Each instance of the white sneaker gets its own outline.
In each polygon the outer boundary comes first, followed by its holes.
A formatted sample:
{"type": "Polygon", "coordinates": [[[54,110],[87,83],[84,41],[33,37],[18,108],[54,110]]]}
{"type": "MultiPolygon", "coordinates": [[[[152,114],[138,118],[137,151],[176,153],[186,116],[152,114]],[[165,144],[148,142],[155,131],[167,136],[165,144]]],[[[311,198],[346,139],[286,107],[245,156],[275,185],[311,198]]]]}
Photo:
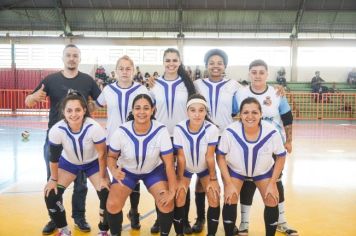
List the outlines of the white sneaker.
{"type": "Polygon", "coordinates": [[[290,236],[297,236],[299,235],[297,231],[294,229],[293,229],[286,224],[288,223],[285,223],[277,225],[277,231],[278,231],[285,234],[285,235],[290,236]]]}
{"type": "Polygon", "coordinates": [[[246,223],[241,222],[239,227],[238,230],[238,235],[241,236],[246,236],[248,235],[248,231],[249,225],[250,224],[246,223]]]}
{"type": "Polygon", "coordinates": [[[96,235],[99,236],[109,236],[111,235],[107,232],[109,231],[101,231],[96,235]]]}
{"type": "Polygon", "coordinates": [[[68,231],[66,232],[62,230],[59,230],[58,234],[55,235],[58,236],[71,236],[72,235],[71,232],[72,231],[68,231]]]}

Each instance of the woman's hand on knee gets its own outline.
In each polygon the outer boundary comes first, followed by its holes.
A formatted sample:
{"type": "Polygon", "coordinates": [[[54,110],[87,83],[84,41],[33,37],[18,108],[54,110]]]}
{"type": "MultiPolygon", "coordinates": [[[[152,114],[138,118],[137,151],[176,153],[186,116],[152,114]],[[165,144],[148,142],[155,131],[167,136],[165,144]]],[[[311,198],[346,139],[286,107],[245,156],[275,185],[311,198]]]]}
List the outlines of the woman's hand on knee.
{"type": "Polygon", "coordinates": [[[217,180],[212,180],[214,181],[209,181],[209,182],[206,188],[206,192],[209,197],[209,195],[215,200],[219,200],[220,198],[220,187],[217,180]]]}
{"type": "Polygon", "coordinates": [[[232,184],[225,185],[224,192],[224,202],[229,205],[233,204],[233,203],[237,202],[238,196],[239,194],[235,186],[231,183],[232,184]]]}
{"type": "Polygon", "coordinates": [[[160,192],[159,190],[158,197],[157,201],[159,205],[165,207],[172,203],[176,193],[174,192],[172,192],[168,190],[161,190],[160,192]]]}
{"type": "Polygon", "coordinates": [[[264,200],[265,204],[270,206],[274,206],[278,205],[279,201],[279,194],[277,186],[275,182],[269,182],[267,186],[266,191],[264,195],[264,200]]]}

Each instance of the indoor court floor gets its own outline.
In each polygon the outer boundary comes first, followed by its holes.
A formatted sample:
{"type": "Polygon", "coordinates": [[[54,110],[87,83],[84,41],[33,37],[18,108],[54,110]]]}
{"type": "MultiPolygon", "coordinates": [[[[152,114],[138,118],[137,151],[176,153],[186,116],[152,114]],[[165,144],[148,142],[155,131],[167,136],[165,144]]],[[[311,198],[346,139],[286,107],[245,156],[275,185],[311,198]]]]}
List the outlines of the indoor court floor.
{"type": "MultiPolygon", "coordinates": [[[[296,121],[294,126],[293,153],[288,155],[283,178],[286,195],[286,213],[289,224],[299,231],[301,236],[327,236],[331,235],[346,236],[356,236],[356,122],[346,121],[296,121]]],[[[42,150],[47,122],[46,118],[16,117],[0,117],[0,236],[30,236],[41,235],[42,228],[48,220],[43,195],[43,190],[45,182],[45,167],[43,159],[42,150]],[[29,140],[22,140],[21,133],[27,129],[30,133],[29,140]]],[[[92,227],[91,233],[82,233],[74,229],[73,221],[70,217],[71,213],[71,206],[70,202],[72,189],[71,185],[64,195],[67,219],[74,236],[97,235],[98,211],[98,200],[95,191],[90,185],[87,201],[87,219],[92,227]]],[[[141,222],[142,226],[140,231],[130,230],[128,219],[124,218],[124,235],[150,235],[149,230],[155,219],[154,204],[153,200],[145,188],[142,188],[139,209],[142,218],[141,222]]],[[[250,222],[250,236],[257,236],[264,235],[263,208],[261,197],[256,193],[254,200],[250,222]]],[[[194,195],[192,190],[190,218],[191,224],[195,219],[195,212],[194,195]]],[[[224,236],[222,221],[220,221],[218,235],[224,236]]],[[[128,207],[126,203],[123,215],[126,215],[128,207]]],[[[172,229],[170,235],[175,235],[172,229]]],[[[277,232],[279,236],[284,235],[277,232]]]]}

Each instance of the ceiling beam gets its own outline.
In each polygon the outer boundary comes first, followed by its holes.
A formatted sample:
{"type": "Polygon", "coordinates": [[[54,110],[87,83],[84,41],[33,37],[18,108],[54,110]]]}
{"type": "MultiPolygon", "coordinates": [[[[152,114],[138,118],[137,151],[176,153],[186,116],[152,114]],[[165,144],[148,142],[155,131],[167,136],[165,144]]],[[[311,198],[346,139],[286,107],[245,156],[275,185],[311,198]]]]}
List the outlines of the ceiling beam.
{"type": "Polygon", "coordinates": [[[183,27],[183,6],[182,1],[184,0],[178,0],[178,24],[179,30],[178,28],[178,33],[177,37],[180,38],[184,38],[183,27]]]}
{"type": "Polygon", "coordinates": [[[290,37],[291,39],[295,39],[298,38],[299,29],[300,23],[302,19],[304,11],[306,0],[300,0],[299,4],[299,8],[297,12],[296,18],[294,23],[290,37]]]}
{"type": "Polygon", "coordinates": [[[56,9],[62,25],[64,34],[66,36],[73,36],[73,34],[70,27],[69,23],[65,14],[65,10],[62,4],[62,1],[60,0],[54,0],[55,2],[55,7],[56,9]]]}

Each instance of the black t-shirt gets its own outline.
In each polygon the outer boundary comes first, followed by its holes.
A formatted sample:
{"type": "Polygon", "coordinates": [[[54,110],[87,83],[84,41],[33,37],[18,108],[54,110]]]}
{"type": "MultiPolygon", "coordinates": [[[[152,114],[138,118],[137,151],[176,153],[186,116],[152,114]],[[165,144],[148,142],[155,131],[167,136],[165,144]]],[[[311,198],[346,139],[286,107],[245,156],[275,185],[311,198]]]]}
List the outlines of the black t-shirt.
{"type": "Polygon", "coordinates": [[[44,90],[49,98],[50,102],[49,121],[48,126],[49,130],[54,124],[60,120],[60,114],[59,107],[62,100],[67,94],[69,89],[74,89],[80,92],[87,100],[90,95],[95,101],[101,92],[99,88],[91,76],[85,73],[79,72],[77,76],[73,78],[65,78],[61,72],[56,72],[58,73],[51,74],[44,78],[41,82],[35,89],[33,92],[35,92],[41,88],[42,84],[44,84],[44,90]]]}

